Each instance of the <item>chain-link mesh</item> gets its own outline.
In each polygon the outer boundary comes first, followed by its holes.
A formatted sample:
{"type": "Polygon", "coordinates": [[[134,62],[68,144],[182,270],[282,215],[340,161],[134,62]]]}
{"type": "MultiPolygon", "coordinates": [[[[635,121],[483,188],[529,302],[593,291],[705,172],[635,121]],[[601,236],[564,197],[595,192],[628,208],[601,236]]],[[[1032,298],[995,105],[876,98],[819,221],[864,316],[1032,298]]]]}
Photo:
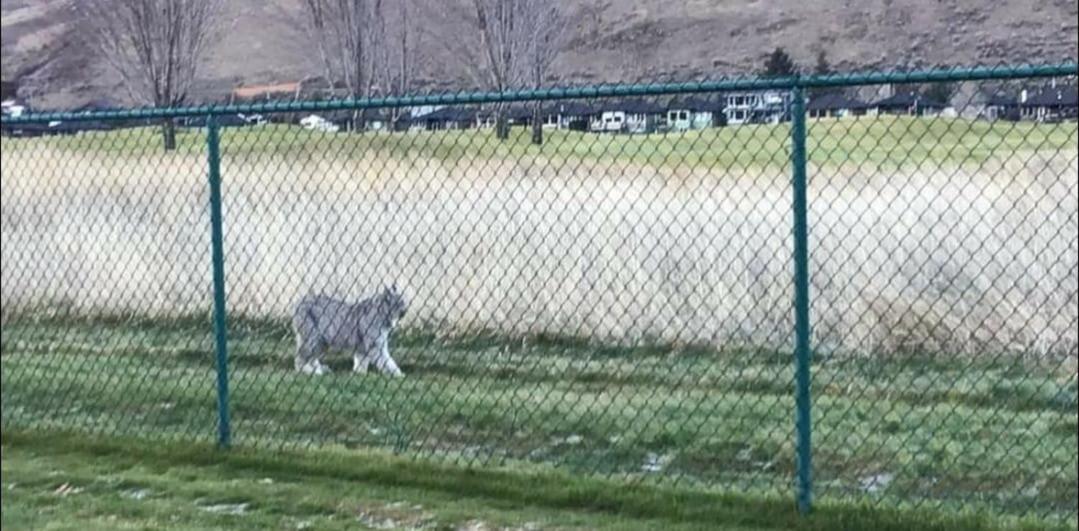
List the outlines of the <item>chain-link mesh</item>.
{"type": "MultiPolygon", "coordinates": [[[[531,461],[602,476],[789,496],[795,481],[790,91],[746,90],[626,99],[555,99],[541,103],[542,143],[533,143],[531,104],[450,106],[410,118],[380,110],[320,113],[333,127],[299,113],[265,113],[266,123],[220,130],[232,430],[235,444],[273,448],[303,446],[375,447],[473,465],[531,461]],[[354,373],[349,349],[329,349],[322,361],[331,373],[297,370],[297,321],[334,317],[300,300],[317,293],[356,303],[395,282],[409,305],[389,341],[389,353],[406,377],[354,373]],[[504,140],[496,135],[498,108],[511,124],[504,140]]],[[[957,507],[1068,520],[1076,519],[1079,206],[1074,76],[918,85],[839,85],[806,88],[814,495],[873,501],[889,505],[957,507]]],[[[164,152],[156,126],[3,140],[3,427],[65,429],[156,438],[212,439],[217,419],[205,128],[198,120],[180,121],[177,150],[164,152]]],[[[344,320],[354,337],[378,338],[382,329],[363,320],[344,320]]],[[[336,344],[332,333],[318,333],[325,347],[336,344]]],[[[24,132],[6,120],[6,133],[24,132]]]]}
{"type": "MultiPolygon", "coordinates": [[[[893,502],[987,505],[1004,510],[1076,517],[1077,325],[1079,321],[1079,179],[1074,102],[1068,119],[1034,120],[1020,106],[1023,86],[966,83],[955,86],[951,107],[925,109],[922,116],[878,116],[865,120],[809,120],[812,314],[814,330],[814,466],[818,492],[853,495],[893,502]]],[[[1058,90],[1047,81],[1043,91],[1054,96],[1075,92],[1074,77],[1058,90]]]]}

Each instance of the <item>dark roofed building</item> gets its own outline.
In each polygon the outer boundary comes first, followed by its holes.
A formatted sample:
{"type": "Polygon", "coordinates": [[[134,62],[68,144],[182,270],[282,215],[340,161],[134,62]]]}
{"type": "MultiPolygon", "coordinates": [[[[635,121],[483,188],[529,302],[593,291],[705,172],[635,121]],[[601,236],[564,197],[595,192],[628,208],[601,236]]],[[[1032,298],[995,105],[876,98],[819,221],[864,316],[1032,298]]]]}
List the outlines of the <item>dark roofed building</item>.
{"type": "Polygon", "coordinates": [[[1045,88],[1033,94],[1021,99],[1020,112],[1022,118],[1039,121],[1050,121],[1075,120],[1077,116],[1077,100],[1079,100],[1079,92],[1075,85],[1045,88]]]}
{"type": "MultiPolygon", "coordinates": [[[[214,122],[217,126],[224,127],[242,127],[250,124],[244,118],[237,114],[218,114],[214,116],[214,122]]],[[[186,118],[179,119],[180,125],[188,127],[201,128],[206,126],[207,120],[205,116],[195,116],[186,118]]]]}
{"type": "Polygon", "coordinates": [[[913,91],[903,91],[878,101],[871,106],[877,109],[878,114],[904,115],[919,116],[935,115],[943,111],[946,105],[913,91]]]}
{"type": "MultiPolygon", "coordinates": [[[[118,127],[140,125],[140,123],[133,123],[129,120],[122,123],[114,121],[92,120],[68,120],[62,121],[50,122],[44,130],[43,134],[67,135],[93,131],[107,131],[118,127]]],[[[108,99],[101,98],[90,101],[71,110],[72,112],[83,113],[117,110],[123,108],[120,104],[108,99]]]]}
{"type": "Polygon", "coordinates": [[[598,111],[597,107],[583,102],[569,101],[548,105],[550,109],[557,109],[558,113],[563,115],[582,116],[589,116],[597,113],[598,111]]]}
{"type": "Polygon", "coordinates": [[[696,96],[673,98],[666,107],[666,125],[669,130],[678,130],[701,129],[709,127],[724,125],[725,119],[723,99],[713,99],[696,96]]]}
{"type": "Polygon", "coordinates": [[[396,109],[384,108],[382,109],[368,109],[365,118],[365,129],[369,131],[394,131],[407,130],[411,121],[408,111],[401,109],[396,109]]]}
{"type": "Polygon", "coordinates": [[[654,101],[642,99],[626,99],[622,100],[612,100],[601,103],[600,108],[602,112],[623,112],[627,114],[660,114],[664,112],[665,108],[654,101]]]}
{"type": "Polygon", "coordinates": [[[357,111],[350,109],[334,110],[321,112],[320,116],[324,119],[337,126],[340,131],[353,131],[356,123],[364,121],[358,115],[357,111]]]}
{"type": "Polygon", "coordinates": [[[667,105],[667,109],[686,109],[692,111],[702,111],[719,112],[724,109],[725,103],[722,98],[712,98],[701,96],[690,96],[686,97],[677,97],[672,99],[667,105]]]}
{"type": "Polygon", "coordinates": [[[1001,93],[996,92],[984,96],[978,116],[982,118],[993,120],[1003,119],[1008,120],[1018,120],[1020,116],[1019,109],[1019,102],[1016,97],[1001,93]]]}
{"type": "Polygon", "coordinates": [[[395,115],[392,109],[363,109],[358,112],[351,109],[342,109],[323,113],[323,118],[340,127],[342,131],[355,131],[357,127],[363,128],[363,131],[388,131],[393,127],[396,131],[400,131],[400,127],[408,128],[408,125],[400,124],[401,120],[405,118],[405,114],[395,115]],[[394,123],[395,118],[398,123],[394,123]]]}
{"type": "Polygon", "coordinates": [[[583,102],[571,101],[561,101],[545,105],[542,111],[544,123],[544,127],[550,127],[580,131],[587,131],[592,118],[600,112],[597,107],[583,102]]]}
{"type": "Polygon", "coordinates": [[[865,115],[868,107],[866,103],[837,92],[818,95],[812,98],[806,105],[806,110],[808,117],[813,118],[844,118],[842,117],[865,115]]]}
{"type": "Polygon", "coordinates": [[[402,109],[399,113],[388,122],[386,129],[390,131],[407,131],[416,126],[416,119],[406,110],[402,109]]]}
{"type": "Polygon", "coordinates": [[[94,131],[107,131],[114,128],[110,122],[98,120],[79,120],[77,121],[66,121],[53,124],[49,124],[49,134],[56,134],[63,135],[94,131]]]}
{"type": "Polygon", "coordinates": [[[608,101],[601,104],[598,115],[599,120],[594,120],[591,129],[599,131],[618,131],[632,133],[646,133],[654,131],[663,120],[666,108],[653,101],[642,99],[624,99],[626,100],[608,101]]]}
{"type": "Polygon", "coordinates": [[[14,125],[4,122],[0,128],[0,135],[16,137],[33,137],[51,134],[50,128],[48,124],[40,123],[29,123],[14,125]]]}
{"type": "Polygon", "coordinates": [[[477,113],[471,109],[467,109],[455,106],[446,106],[417,118],[416,119],[423,122],[426,130],[438,130],[467,129],[472,127],[476,121],[477,113]]]}
{"type": "MultiPolygon", "coordinates": [[[[533,102],[525,102],[506,105],[501,110],[509,126],[526,126],[531,124],[533,112],[533,102]]],[[[473,114],[475,126],[479,128],[494,128],[496,120],[496,107],[492,105],[481,109],[473,114]]]]}
{"type": "Polygon", "coordinates": [[[505,109],[506,117],[509,121],[510,125],[529,125],[531,122],[533,111],[531,103],[522,103],[520,104],[514,104],[509,106],[505,109]]]}

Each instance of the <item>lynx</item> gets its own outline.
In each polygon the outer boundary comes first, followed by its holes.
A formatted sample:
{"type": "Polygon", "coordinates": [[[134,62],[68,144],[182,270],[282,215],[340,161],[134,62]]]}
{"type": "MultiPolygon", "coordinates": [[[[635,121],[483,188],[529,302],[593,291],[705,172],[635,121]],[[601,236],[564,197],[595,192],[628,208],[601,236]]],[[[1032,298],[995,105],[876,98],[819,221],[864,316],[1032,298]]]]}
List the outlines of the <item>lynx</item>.
{"type": "Polygon", "coordinates": [[[296,335],[297,349],[295,357],[295,370],[307,374],[320,375],[330,373],[330,368],[321,361],[326,350],[330,348],[352,352],[353,358],[353,372],[365,373],[372,362],[380,372],[400,377],[403,373],[389,353],[389,336],[406,312],[409,305],[395,284],[383,289],[380,293],[354,304],[321,295],[308,295],[298,303],[293,316],[293,328],[296,335]]]}

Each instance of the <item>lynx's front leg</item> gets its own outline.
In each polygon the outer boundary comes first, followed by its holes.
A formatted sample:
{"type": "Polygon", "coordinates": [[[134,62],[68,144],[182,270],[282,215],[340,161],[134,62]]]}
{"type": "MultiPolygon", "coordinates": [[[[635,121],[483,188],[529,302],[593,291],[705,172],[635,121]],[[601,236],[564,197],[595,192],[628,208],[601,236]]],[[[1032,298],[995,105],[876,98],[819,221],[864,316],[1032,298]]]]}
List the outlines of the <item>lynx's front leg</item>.
{"type": "Polygon", "coordinates": [[[376,355],[375,364],[379,371],[397,377],[404,377],[403,373],[393,359],[389,356],[388,341],[388,333],[383,333],[379,339],[378,349],[376,355]]]}
{"type": "Polygon", "coordinates": [[[367,373],[369,365],[374,362],[379,355],[379,347],[377,339],[373,341],[369,340],[365,341],[361,341],[360,346],[353,354],[353,372],[357,374],[363,374],[367,373]]]}

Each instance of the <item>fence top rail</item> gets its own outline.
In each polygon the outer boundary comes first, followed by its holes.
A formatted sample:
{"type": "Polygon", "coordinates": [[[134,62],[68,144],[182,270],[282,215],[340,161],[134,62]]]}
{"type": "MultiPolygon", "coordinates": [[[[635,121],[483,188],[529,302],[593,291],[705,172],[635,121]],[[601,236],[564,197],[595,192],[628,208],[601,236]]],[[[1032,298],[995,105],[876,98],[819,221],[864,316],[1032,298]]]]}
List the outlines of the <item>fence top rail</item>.
{"type": "Polygon", "coordinates": [[[157,119],[223,115],[298,112],[316,112],[440,105],[471,104],[637,96],[659,96],[744,90],[782,90],[797,87],[849,87],[879,84],[975,81],[1074,76],[1079,74],[1079,64],[1073,62],[1045,65],[1018,65],[944,68],[904,71],[890,71],[778,77],[750,77],[728,78],[711,81],[649,84],[616,84],[492,92],[463,92],[356,99],[204,105],[166,108],[150,107],[108,110],[27,113],[17,117],[3,117],[2,123],[6,125],[41,123],[64,121],[157,119]]]}

